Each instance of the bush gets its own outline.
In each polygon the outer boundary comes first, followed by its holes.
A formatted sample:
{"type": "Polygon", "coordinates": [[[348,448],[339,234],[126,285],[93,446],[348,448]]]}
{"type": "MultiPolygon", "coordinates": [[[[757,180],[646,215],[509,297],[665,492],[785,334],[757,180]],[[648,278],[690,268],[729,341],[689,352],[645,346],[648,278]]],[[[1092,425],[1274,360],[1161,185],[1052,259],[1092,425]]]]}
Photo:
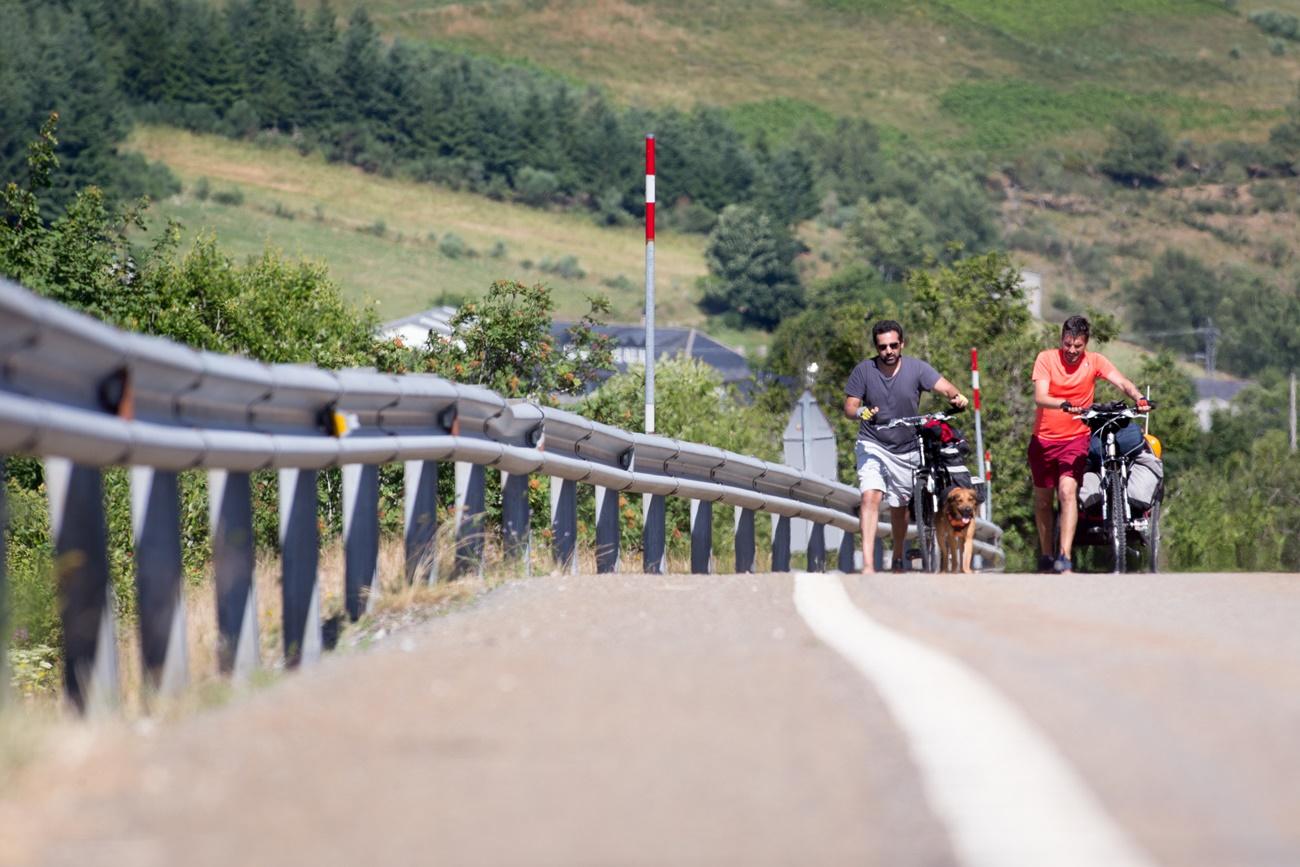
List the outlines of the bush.
{"type": "Polygon", "coordinates": [[[526,165],[518,173],[515,179],[516,198],[524,203],[537,207],[545,205],[555,200],[560,188],[559,180],[555,174],[549,171],[537,169],[526,165]]]}
{"type": "Polygon", "coordinates": [[[239,206],[243,204],[245,199],[243,191],[238,188],[232,188],[215,192],[211,195],[212,200],[219,204],[229,206],[239,206]]]}
{"type": "Polygon", "coordinates": [[[548,257],[543,259],[538,268],[545,273],[552,273],[567,279],[582,279],[587,273],[580,265],[575,256],[567,255],[554,262],[548,257]]]}
{"type": "Polygon", "coordinates": [[[195,198],[201,201],[206,201],[211,194],[211,189],[209,180],[206,176],[202,176],[197,179],[192,192],[195,198]]]}
{"type": "Polygon", "coordinates": [[[1262,210],[1270,212],[1279,212],[1288,210],[1289,206],[1287,188],[1282,184],[1275,181],[1267,181],[1254,184],[1250,189],[1251,196],[1257,206],[1262,210]]]}
{"type": "Polygon", "coordinates": [[[444,256],[451,259],[458,259],[467,255],[468,248],[464,241],[456,234],[449,232],[444,234],[438,245],[439,252],[444,256]]]}
{"type": "Polygon", "coordinates": [[[1251,13],[1247,16],[1249,21],[1265,33],[1291,40],[1300,40],[1300,18],[1294,15],[1273,10],[1260,10],[1251,13]]]}

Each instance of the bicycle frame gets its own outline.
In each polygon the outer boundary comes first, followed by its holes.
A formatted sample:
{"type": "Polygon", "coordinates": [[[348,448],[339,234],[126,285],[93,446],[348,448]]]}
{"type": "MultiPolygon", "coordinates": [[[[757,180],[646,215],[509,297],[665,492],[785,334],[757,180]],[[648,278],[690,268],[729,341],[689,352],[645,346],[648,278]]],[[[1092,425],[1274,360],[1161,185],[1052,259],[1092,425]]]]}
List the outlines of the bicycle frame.
{"type": "Polygon", "coordinates": [[[1102,437],[1103,450],[1099,469],[1102,497],[1102,520],[1107,533],[1113,561],[1112,572],[1118,574],[1127,570],[1128,532],[1134,523],[1127,495],[1129,471],[1127,461],[1118,452],[1116,429],[1122,424],[1147,415],[1127,408],[1109,409],[1093,406],[1079,416],[1094,432],[1102,437]]]}
{"type": "Polygon", "coordinates": [[[895,418],[883,426],[887,428],[906,426],[912,427],[920,459],[912,478],[912,499],[917,541],[921,556],[923,572],[937,572],[939,567],[939,553],[934,521],[939,512],[939,497],[942,492],[941,488],[940,467],[932,460],[923,432],[924,426],[931,421],[945,421],[953,416],[939,412],[915,416],[895,418]]]}

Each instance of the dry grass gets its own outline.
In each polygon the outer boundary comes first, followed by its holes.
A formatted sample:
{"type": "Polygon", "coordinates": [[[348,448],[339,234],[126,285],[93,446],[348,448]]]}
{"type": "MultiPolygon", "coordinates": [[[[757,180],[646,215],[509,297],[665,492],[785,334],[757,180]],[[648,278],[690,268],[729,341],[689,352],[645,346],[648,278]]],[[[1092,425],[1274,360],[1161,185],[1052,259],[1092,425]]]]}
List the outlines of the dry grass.
{"type": "MultiPolygon", "coordinates": [[[[443,292],[478,297],[497,278],[552,285],[562,318],[586,313],[585,296],[598,293],[608,296],[620,321],[637,321],[644,306],[645,233],[640,227],[603,228],[582,214],[535,209],[436,186],[380,177],[286,148],[270,147],[156,127],[141,127],[130,138],[128,148],[167,165],[179,176],[186,192],[152,208],[158,224],[169,217],[182,221],[189,236],[214,230],[223,249],[236,256],[257,255],[267,245],[326,264],[334,278],[355,301],[374,300],[385,319],[426,309],[443,292]],[[200,177],[209,179],[213,192],[239,190],[244,196],[243,205],[224,205],[195,198],[193,191],[200,177]],[[540,271],[540,262],[574,256],[588,275],[572,279],[540,271]],[[455,233],[476,255],[451,258],[439,252],[438,240],[455,233]],[[498,243],[505,249],[502,256],[489,255],[498,243]],[[621,276],[629,288],[610,287],[621,276]]],[[[692,301],[695,280],[705,273],[702,237],[661,232],[656,248],[656,284],[660,320],[665,324],[697,324],[704,319],[692,301]]]]}

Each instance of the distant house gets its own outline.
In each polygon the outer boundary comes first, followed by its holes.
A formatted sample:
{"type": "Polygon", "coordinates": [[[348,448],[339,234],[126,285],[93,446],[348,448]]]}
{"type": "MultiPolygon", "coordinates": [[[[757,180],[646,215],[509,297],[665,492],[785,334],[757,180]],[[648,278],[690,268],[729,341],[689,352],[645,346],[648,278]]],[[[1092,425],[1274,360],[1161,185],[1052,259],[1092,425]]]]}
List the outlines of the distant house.
{"type": "Polygon", "coordinates": [[[1211,428],[1212,413],[1217,410],[1229,408],[1231,402],[1242,389],[1251,384],[1249,381],[1237,380],[1213,379],[1205,377],[1199,377],[1194,380],[1197,398],[1194,407],[1201,429],[1208,432],[1211,428]]]}
{"type": "Polygon", "coordinates": [[[452,332],[449,322],[458,309],[453,306],[438,306],[418,313],[382,324],[379,330],[379,335],[386,339],[400,338],[403,344],[409,347],[419,347],[424,345],[431,333],[449,337],[452,332]]]}
{"type": "MultiPolygon", "coordinates": [[[[720,373],[725,384],[742,384],[751,380],[753,374],[744,355],[693,328],[673,327],[657,327],[655,333],[655,355],[659,360],[684,355],[709,365],[720,373]]],[[[387,339],[400,338],[405,345],[413,347],[423,346],[431,333],[446,337],[453,335],[449,322],[458,309],[451,306],[440,306],[381,324],[379,335],[387,339]]],[[[645,331],[642,325],[605,325],[595,328],[598,333],[612,337],[614,362],[618,372],[626,371],[629,364],[645,364],[645,331]]],[[[556,321],[552,325],[552,332],[558,345],[563,346],[568,330],[576,323],[556,321]]]]}
{"type": "MultiPolygon", "coordinates": [[[[721,374],[724,384],[741,384],[752,379],[753,374],[744,355],[693,328],[673,327],[655,327],[655,356],[660,360],[681,355],[695,359],[714,368],[721,374]]],[[[616,370],[625,372],[630,364],[644,365],[646,359],[645,330],[643,325],[607,325],[596,327],[596,331],[613,339],[613,354],[616,370]]],[[[555,321],[552,332],[560,343],[573,323],[555,321]]]]}

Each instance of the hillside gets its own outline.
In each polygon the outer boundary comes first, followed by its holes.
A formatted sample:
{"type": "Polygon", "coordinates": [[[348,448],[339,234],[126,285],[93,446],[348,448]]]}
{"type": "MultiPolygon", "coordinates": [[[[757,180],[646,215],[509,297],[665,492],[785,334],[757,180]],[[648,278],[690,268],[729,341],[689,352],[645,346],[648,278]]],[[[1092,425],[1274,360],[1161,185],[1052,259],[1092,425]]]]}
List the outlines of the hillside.
{"type": "MultiPolygon", "coordinates": [[[[530,64],[606,89],[627,104],[688,107],[702,102],[729,107],[743,124],[789,130],[804,120],[854,115],[938,147],[1017,155],[1046,147],[1076,148],[1098,144],[1108,119],[1125,107],[1159,115],[1180,135],[1263,134],[1292,94],[1300,71],[1300,42],[1272,54],[1275,39],[1247,21],[1248,12],[1264,8],[1300,14],[1300,0],[1237,3],[1212,0],[1075,0],[1065,3],[1054,0],[923,0],[911,4],[876,0],[674,0],[638,4],[627,0],[383,0],[376,2],[336,2],[342,16],[363,5],[383,32],[405,40],[453,46],[510,61],[530,64]]],[[[316,0],[297,0],[302,9],[316,8],[316,0]]]]}
{"type": "MultiPolygon", "coordinates": [[[[577,317],[586,311],[585,296],[600,293],[611,299],[615,319],[635,322],[644,310],[644,232],[638,227],[601,227],[582,216],[505,203],[443,187],[387,179],[291,150],[146,126],[133,133],[128,148],[169,166],[182,182],[184,192],[152,206],[156,224],[171,218],[181,222],[190,238],[202,231],[215,232],[224,248],[238,256],[257,254],[268,243],[291,254],[323,261],[351,299],[377,301],[381,317],[394,318],[431,306],[481,294],[493,280],[507,278],[552,285],[561,316],[577,317]]],[[[692,299],[695,279],[704,273],[702,236],[669,233],[659,243],[656,258],[657,298],[665,321],[690,325],[704,320],[692,299]]]]}
{"type": "MultiPolygon", "coordinates": [[[[478,85],[497,89],[474,109],[411,107],[426,119],[478,117],[480,135],[499,139],[458,157],[461,139],[443,137],[427,148],[390,145],[387,136],[406,135],[399,102],[376,107],[388,120],[357,133],[342,120],[299,138],[295,120],[245,131],[243,142],[155,127],[138,128],[127,147],[176,171],[185,189],[158,207],[193,230],[214,229],[235,252],[252,252],[266,242],[325,261],[352,296],[378,299],[384,316],[476,294],[498,276],[545,280],[557,288],[563,315],[575,314],[590,291],[610,295],[617,320],[640,318],[642,267],[635,158],[646,109],[661,110],[663,157],[661,169],[660,320],[702,326],[735,341],[761,347],[766,334],[725,329],[697,309],[704,238],[677,228],[709,225],[727,201],[771,201],[785,157],[796,148],[819,174],[790,179],[805,198],[792,221],[807,250],[796,264],[805,283],[865,259],[887,276],[920,263],[969,225],[968,249],[1008,248],[1018,263],[1044,275],[1043,313],[1050,320],[1083,308],[1116,313],[1135,342],[1156,329],[1185,329],[1234,311],[1262,285],[1278,310],[1294,302],[1300,275],[1294,251],[1300,185],[1293,167],[1263,153],[1271,134],[1299,111],[1300,35],[1262,25],[1259,4],[1163,1],[995,4],[978,0],[892,4],[867,0],[795,0],[631,3],[554,0],[455,3],[390,1],[336,6],[342,34],[379,32],[389,40],[464,53],[522,71],[519,78],[478,66],[478,85]],[[1127,183],[1102,168],[1124,116],[1157,122],[1167,139],[1157,176],[1127,183]],[[547,141],[548,131],[591,133],[606,109],[577,95],[591,85],[624,113],[595,152],[547,141]],[[863,232],[863,220],[885,218],[885,239],[904,238],[912,207],[931,238],[918,240],[896,268],[863,232]],[[1183,303],[1169,251],[1195,259],[1187,266],[1209,275],[1198,299],[1183,303]],[[550,183],[540,208],[508,203],[528,199],[528,171],[550,183]],[[607,163],[611,179],[573,187],[572,171],[607,163]],[[552,97],[529,69],[567,81],[573,93],[552,97]],[[550,107],[564,102],[585,106],[568,129],[550,107]],[[726,123],[676,114],[703,106],[722,107],[726,123]],[[503,141],[518,155],[477,175],[503,141]],[[687,160],[694,164],[690,193],[671,176],[687,160]],[[498,107],[493,98],[513,103],[499,126],[481,124],[498,107]],[[985,218],[971,208],[986,193],[997,209],[985,218]],[[756,174],[724,180],[732,163],[756,174]],[[446,178],[446,184],[416,184],[411,177],[446,178]],[[870,127],[836,126],[849,117],[870,127]]],[[[1300,0],[1286,0],[1272,16],[1295,23],[1300,0]]],[[[1228,350],[1254,332],[1243,325],[1223,339],[1228,350]]],[[[298,4],[319,23],[316,0],[298,4]]],[[[1266,362],[1238,354],[1249,371],[1266,362]]],[[[450,87],[443,59],[437,87],[450,87]]]]}

